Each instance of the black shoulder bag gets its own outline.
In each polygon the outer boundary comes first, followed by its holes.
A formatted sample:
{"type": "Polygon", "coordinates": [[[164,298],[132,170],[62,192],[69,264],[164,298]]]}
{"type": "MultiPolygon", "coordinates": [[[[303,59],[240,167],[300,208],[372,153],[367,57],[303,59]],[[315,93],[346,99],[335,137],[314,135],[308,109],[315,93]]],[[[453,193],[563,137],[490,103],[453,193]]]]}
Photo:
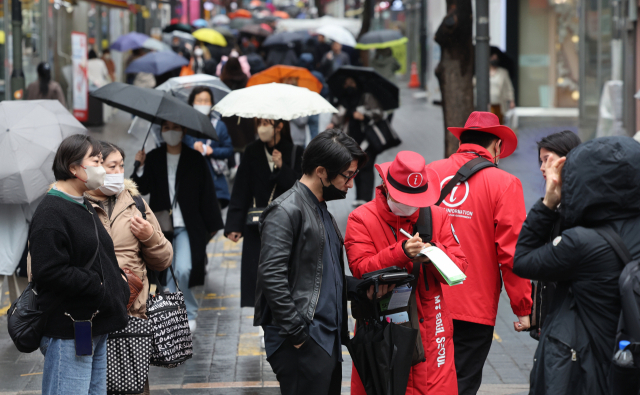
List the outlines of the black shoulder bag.
{"type": "MultiPolygon", "coordinates": [[[[44,312],[38,309],[37,304],[37,298],[38,294],[35,282],[31,280],[25,289],[12,305],[8,311],[8,318],[7,322],[9,334],[19,352],[30,353],[38,349],[40,344],[49,314],[62,303],[62,300],[50,308],[49,312],[44,312]]],[[[84,267],[86,269],[91,268],[98,254],[100,245],[97,227],[94,214],[90,212],[92,216],[96,236],[98,244],[92,257],[84,267]]]]}

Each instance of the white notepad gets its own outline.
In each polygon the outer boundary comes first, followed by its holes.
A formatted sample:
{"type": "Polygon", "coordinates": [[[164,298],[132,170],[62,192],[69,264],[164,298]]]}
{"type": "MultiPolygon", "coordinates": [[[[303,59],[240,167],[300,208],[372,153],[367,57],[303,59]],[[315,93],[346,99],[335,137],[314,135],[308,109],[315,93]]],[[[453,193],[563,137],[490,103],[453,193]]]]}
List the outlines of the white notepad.
{"type": "Polygon", "coordinates": [[[466,276],[450,258],[447,254],[435,246],[430,246],[422,249],[418,255],[423,255],[428,257],[446,281],[451,286],[458,285],[467,278],[466,276]]]}

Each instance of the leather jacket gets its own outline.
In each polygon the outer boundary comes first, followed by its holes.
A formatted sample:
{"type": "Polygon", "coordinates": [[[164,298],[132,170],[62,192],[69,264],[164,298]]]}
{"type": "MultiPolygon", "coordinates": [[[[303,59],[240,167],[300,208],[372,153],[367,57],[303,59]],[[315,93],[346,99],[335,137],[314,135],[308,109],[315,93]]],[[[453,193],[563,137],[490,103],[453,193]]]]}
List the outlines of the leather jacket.
{"type": "MultiPolygon", "coordinates": [[[[262,214],[260,220],[261,248],[260,259],[258,268],[254,325],[274,325],[281,328],[280,334],[291,337],[293,344],[301,344],[309,338],[308,326],[313,319],[320,294],[323,265],[323,255],[325,239],[323,222],[317,210],[316,204],[297,180],[295,185],[272,202],[262,214]]],[[[347,326],[347,284],[344,273],[344,259],[341,245],[340,260],[343,276],[343,311],[341,334],[343,345],[349,337],[347,326]]],[[[334,227],[343,245],[343,238],[332,215],[334,227]]]]}

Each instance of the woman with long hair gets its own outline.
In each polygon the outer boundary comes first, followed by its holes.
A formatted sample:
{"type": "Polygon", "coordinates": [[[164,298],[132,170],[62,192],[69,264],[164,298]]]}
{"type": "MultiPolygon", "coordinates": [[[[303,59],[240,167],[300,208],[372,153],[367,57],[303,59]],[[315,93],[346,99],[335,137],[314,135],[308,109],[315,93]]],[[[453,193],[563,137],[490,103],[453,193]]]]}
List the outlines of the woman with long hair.
{"type": "Polygon", "coordinates": [[[25,99],[28,100],[39,100],[43,99],[50,100],[58,100],[62,105],[66,107],[66,102],[62,88],[56,81],[52,81],[51,76],[51,66],[46,62],[41,62],[37,67],[38,80],[32,83],[27,87],[25,99]]]}

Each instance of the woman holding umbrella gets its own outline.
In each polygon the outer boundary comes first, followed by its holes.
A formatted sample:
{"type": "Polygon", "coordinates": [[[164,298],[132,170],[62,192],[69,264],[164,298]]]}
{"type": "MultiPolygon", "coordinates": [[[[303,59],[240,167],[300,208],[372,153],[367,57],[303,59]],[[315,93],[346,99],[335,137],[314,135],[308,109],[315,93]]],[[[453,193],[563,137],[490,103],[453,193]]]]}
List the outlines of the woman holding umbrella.
{"type": "Polygon", "coordinates": [[[255,302],[255,294],[259,256],[260,237],[257,222],[249,224],[248,212],[253,209],[267,207],[273,200],[292,187],[297,179],[302,176],[301,164],[303,149],[294,145],[290,135],[289,122],[280,120],[261,119],[257,117],[255,121],[259,138],[247,146],[238,170],[232,194],[224,233],[226,237],[235,242],[244,237],[242,256],[241,285],[241,307],[253,307],[255,302]]]}
{"type": "MultiPolygon", "coordinates": [[[[204,283],[206,256],[206,246],[215,233],[223,227],[223,223],[212,180],[202,155],[182,143],[186,128],[171,121],[163,121],[161,128],[162,138],[166,143],[148,153],[148,158],[143,150],[139,151],[135,158],[141,165],[131,178],[137,183],[141,194],[150,194],[150,207],[156,213],[166,210],[170,212],[174,232],[172,241],[174,251],[173,264],[178,282],[183,284],[181,290],[184,294],[190,329],[195,331],[198,306],[197,301],[190,288],[204,283]]],[[[176,285],[172,278],[168,278],[168,287],[172,292],[176,292],[176,285]]]]}

